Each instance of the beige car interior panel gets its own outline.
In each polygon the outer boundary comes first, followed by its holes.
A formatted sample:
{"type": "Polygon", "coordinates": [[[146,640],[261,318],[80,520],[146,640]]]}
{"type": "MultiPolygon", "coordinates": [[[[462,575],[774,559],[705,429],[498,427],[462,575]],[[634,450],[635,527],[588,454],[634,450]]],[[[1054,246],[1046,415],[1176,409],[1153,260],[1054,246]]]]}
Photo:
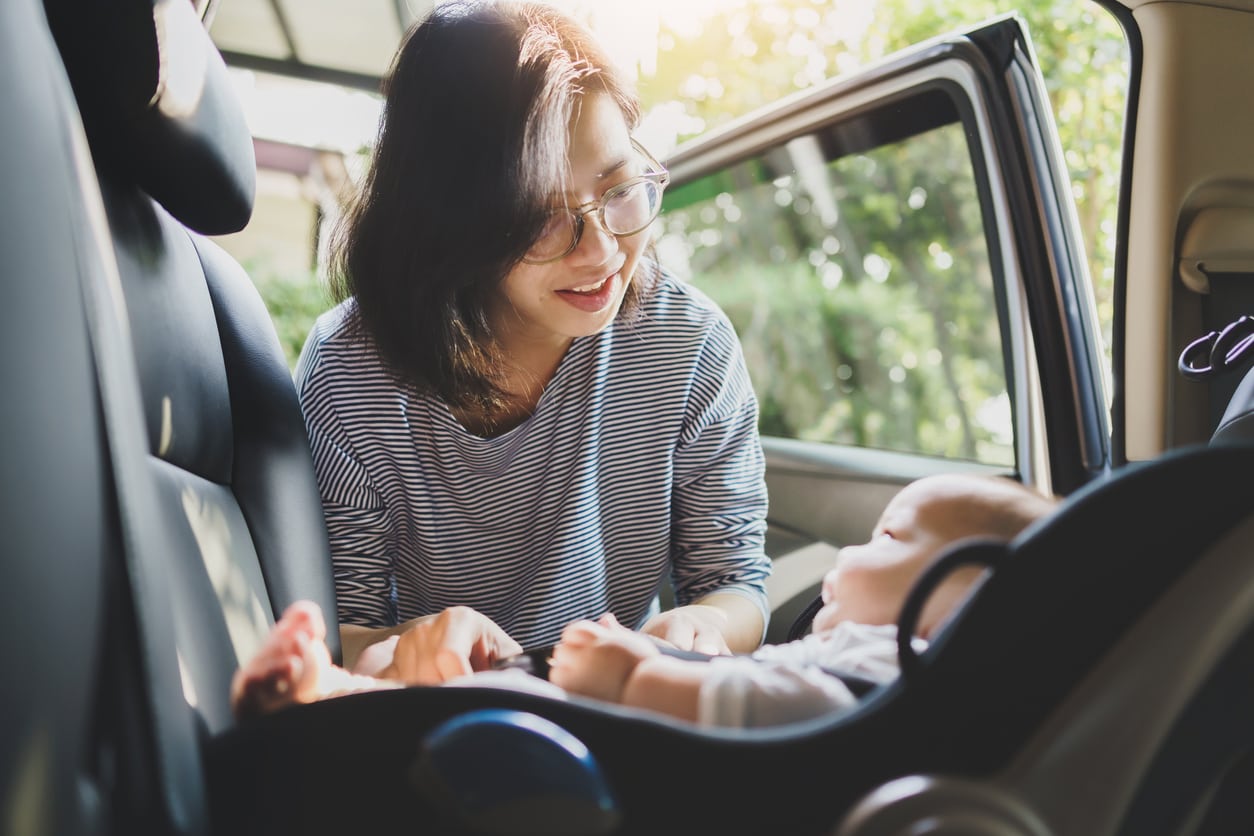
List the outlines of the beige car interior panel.
{"type": "Polygon", "coordinates": [[[1240,52],[1254,40],[1254,1],[1222,3],[1157,2],[1137,4],[1134,11],[1147,61],[1140,87],[1130,201],[1127,272],[1128,280],[1125,365],[1127,458],[1133,461],[1151,459],[1168,448],[1204,440],[1206,402],[1204,392],[1178,375],[1176,361],[1181,348],[1198,335],[1202,300],[1196,258],[1245,256],[1230,251],[1229,237],[1249,228],[1248,208],[1254,206],[1254,161],[1249,138],[1254,132],[1254,112],[1231,105],[1254,88],[1254,63],[1232,64],[1216,57],[1240,52]],[[1188,91],[1211,88],[1216,94],[1202,98],[1188,91]],[[1170,410],[1159,410],[1156,404],[1170,404],[1170,410]]]}

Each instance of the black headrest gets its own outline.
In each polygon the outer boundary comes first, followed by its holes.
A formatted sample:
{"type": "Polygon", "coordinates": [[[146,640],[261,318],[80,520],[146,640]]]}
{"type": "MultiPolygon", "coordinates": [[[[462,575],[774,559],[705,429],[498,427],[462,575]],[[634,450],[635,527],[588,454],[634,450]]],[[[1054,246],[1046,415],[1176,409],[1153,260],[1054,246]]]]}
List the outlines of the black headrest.
{"type": "Polygon", "coordinates": [[[48,18],[72,84],[97,166],[135,183],[184,224],[201,234],[224,234],[242,229],[251,217],[256,185],[256,167],[251,137],[242,109],[232,90],[224,63],[190,0],[44,0],[48,18]]]}
{"type": "Polygon", "coordinates": [[[1242,443],[1254,443],[1254,368],[1247,372],[1229,400],[1227,408],[1211,438],[1211,444],[1242,443]]]}

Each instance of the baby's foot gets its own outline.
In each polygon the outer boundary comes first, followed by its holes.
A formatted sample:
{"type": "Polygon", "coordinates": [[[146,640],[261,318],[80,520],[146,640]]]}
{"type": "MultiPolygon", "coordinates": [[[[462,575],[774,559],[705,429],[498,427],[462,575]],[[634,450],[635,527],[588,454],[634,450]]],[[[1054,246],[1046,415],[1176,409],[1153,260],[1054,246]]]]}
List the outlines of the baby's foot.
{"type": "Polygon", "coordinates": [[[325,644],[326,628],[319,606],[311,602],[302,601],[291,604],[272,629],[261,648],[234,676],[231,691],[232,709],[237,717],[252,716],[272,712],[290,704],[312,702],[320,698],[324,689],[321,683],[331,666],[329,652],[325,644]]]}

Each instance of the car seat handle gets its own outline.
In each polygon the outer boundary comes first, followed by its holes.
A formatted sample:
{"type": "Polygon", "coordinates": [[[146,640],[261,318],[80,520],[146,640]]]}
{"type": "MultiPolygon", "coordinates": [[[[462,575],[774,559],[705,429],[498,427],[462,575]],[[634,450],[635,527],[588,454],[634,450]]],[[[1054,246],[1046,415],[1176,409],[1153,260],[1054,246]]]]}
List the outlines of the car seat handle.
{"type": "Polygon", "coordinates": [[[1254,317],[1242,315],[1221,330],[1211,331],[1189,343],[1181,353],[1178,362],[1178,369],[1186,378],[1199,379],[1240,368],[1254,343],[1254,317]]]}
{"type": "Polygon", "coordinates": [[[898,659],[902,677],[906,679],[916,675],[921,666],[920,657],[913,644],[922,611],[934,591],[954,570],[967,565],[979,565],[995,569],[1007,552],[1005,541],[985,538],[971,538],[954,544],[945,550],[932,561],[910,588],[899,615],[897,628],[898,659]]]}

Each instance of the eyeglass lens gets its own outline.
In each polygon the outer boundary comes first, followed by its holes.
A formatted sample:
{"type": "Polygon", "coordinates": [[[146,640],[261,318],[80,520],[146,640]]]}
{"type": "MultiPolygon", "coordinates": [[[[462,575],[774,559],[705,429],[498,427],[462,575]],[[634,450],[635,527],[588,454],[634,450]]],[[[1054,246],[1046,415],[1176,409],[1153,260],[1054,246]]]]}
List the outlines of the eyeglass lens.
{"type": "Polygon", "coordinates": [[[662,186],[652,179],[641,179],[625,183],[608,191],[597,204],[582,211],[571,210],[554,212],[545,227],[528,252],[528,258],[535,260],[544,260],[559,257],[574,248],[585,224],[584,214],[597,214],[607,232],[621,237],[641,232],[657,215],[661,206],[662,186]]]}

